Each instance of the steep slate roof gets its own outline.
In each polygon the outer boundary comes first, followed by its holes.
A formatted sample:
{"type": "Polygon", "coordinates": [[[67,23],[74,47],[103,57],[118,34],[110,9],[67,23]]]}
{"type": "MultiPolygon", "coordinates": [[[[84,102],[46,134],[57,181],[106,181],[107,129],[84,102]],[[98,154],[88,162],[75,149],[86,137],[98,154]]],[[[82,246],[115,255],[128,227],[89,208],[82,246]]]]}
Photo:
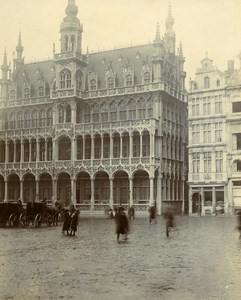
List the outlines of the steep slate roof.
{"type": "Polygon", "coordinates": [[[106,89],[105,77],[106,73],[108,67],[111,67],[116,76],[116,86],[120,87],[124,85],[123,75],[123,71],[125,67],[129,67],[132,72],[134,72],[134,84],[142,84],[142,68],[144,63],[151,65],[151,58],[155,50],[153,44],[146,44],[148,45],[137,46],[121,49],[116,49],[114,50],[95,53],[91,53],[89,56],[89,63],[88,70],[93,71],[98,75],[99,85],[98,87],[101,89],[106,89]],[[139,58],[136,56],[139,55],[139,58]]]}

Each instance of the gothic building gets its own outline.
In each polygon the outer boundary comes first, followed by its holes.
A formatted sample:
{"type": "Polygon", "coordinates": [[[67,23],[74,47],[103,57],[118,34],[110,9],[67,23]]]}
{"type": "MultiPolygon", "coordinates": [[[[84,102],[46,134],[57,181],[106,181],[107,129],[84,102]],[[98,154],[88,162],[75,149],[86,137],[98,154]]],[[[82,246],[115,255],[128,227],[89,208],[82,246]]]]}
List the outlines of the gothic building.
{"type": "Polygon", "coordinates": [[[233,215],[234,211],[241,208],[241,145],[241,101],[240,90],[241,82],[240,71],[234,71],[234,61],[229,61],[227,71],[223,72],[213,65],[213,61],[206,56],[201,62],[201,68],[197,68],[195,80],[191,81],[190,85],[188,105],[189,137],[188,147],[189,151],[189,173],[188,177],[189,187],[189,214],[201,213],[202,215],[222,212],[233,215]]]}
{"type": "Polygon", "coordinates": [[[138,46],[94,53],[83,53],[82,44],[82,34],[83,28],[77,16],[78,10],[74,0],[68,0],[64,19],[60,26],[60,52],[56,54],[54,46],[52,60],[29,63],[24,63],[21,35],[19,37],[12,70],[10,70],[5,52],[2,68],[0,107],[0,201],[12,201],[20,197],[25,202],[46,198],[53,201],[57,199],[65,205],[74,203],[82,210],[100,211],[107,205],[113,206],[118,203],[135,206],[137,210],[147,210],[149,206],[156,203],[159,213],[165,203],[171,203],[180,211],[184,210],[184,200],[186,175],[187,111],[187,99],[185,88],[184,58],[181,43],[176,54],[176,40],[173,28],[174,20],[169,7],[165,35],[161,39],[158,25],[154,43],[138,46]]]}

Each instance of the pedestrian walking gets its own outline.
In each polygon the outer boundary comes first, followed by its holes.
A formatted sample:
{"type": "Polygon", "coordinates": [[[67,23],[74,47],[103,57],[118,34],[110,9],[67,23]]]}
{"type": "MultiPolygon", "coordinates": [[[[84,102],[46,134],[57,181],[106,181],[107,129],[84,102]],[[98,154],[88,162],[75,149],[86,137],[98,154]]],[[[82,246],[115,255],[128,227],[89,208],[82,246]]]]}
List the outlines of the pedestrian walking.
{"type": "Polygon", "coordinates": [[[75,210],[71,217],[70,228],[71,232],[70,230],[70,235],[75,236],[75,232],[77,231],[78,222],[79,212],[78,210],[75,210]]]}
{"type": "Polygon", "coordinates": [[[122,206],[118,206],[120,207],[118,208],[115,216],[116,230],[117,237],[117,241],[119,241],[120,234],[124,235],[126,237],[123,239],[127,240],[128,238],[129,228],[129,224],[128,219],[124,211],[124,208],[122,206]]]}
{"type": "Polygon", "coordinates": [[[164,211],[163,216],[165,220],[165,222],[166,236],[169,237],[170,228],[174,229],[174,214],[172,209],[171,208],[167,208],[165,212],[164,211]]]}
{"type": "Polygon", "coordinates": [[[149,221],[151,224],[152,220],[154,220],[156,224],[156,207],[154,206],[150,206],[149,211],[149,221]]]}
{"type": "Polygon", "coordinates": [[[239,239],[241,239],[241,211],[240,209],[237,213],[237,226],[236,227],[239,233],[239,239]]]}
{"type": "Polygon", "coordinates": [[[71,220],[71,216],[69,210],[64,208],[63,219],[62,235],[63,233],[64,235],[66,230],[67,234],[68,236],[69,234],[71,220]]]}

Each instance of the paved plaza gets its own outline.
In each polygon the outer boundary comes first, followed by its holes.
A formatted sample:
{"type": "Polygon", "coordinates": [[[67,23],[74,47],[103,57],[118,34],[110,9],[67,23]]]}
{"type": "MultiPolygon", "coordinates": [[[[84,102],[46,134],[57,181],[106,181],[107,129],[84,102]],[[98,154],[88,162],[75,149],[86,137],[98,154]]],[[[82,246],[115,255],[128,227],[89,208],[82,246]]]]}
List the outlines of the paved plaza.
{"type": "Polygon", "coordinates": [[[43,225],[39,228],[0,228],[0,235],[1,246],[0,251],[0,299],[11,299],[31,300],[40,299],[98,299],[102,300],[115,299],[167,299],[186,300],[204,299],[233,300],[241,298],[241,244],[238,239],[238,234],[235,229],[236,221],[235,217],[176,217],[177,230],[171,233],[168,239],[165,235],[165,227],[163,218],[158,216],[157,223],[148,224],[148,216],[137,216],[137,219],[131,222],[131,231],[127,242],[122,241],[117,243],[115,233],[115,224],[113,220],[107,220],[102,217],[89,217],[80,215],[80,221],[76,237],[69,237],[61,234],[61,225],[54,227],[43,225]]]}

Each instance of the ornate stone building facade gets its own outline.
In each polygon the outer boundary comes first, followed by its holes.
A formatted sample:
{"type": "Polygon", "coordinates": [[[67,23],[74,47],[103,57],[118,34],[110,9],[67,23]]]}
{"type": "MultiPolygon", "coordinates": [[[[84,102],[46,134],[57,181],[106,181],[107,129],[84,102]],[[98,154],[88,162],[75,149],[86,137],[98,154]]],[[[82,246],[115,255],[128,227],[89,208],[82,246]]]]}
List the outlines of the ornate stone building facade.
{"type": "Polygon", "coordinates": [[[15,200],[20,197],[26,202],[31,201],[37,197],[54,201],[58,199],[65,205],[74,203],[83,210],[101,210],[108,205],[112,206],[118,203],[134,205],[138,210],[147,210],[148,206],[156,202],[159,213],[163,204],[172,202],[180,211],[184,209],[185,175],[186,171],[187,107],[187,97],[185,91],[185,73],[183,69],[184,59],[181,44],[176,54],[175,35],[173,28],[174,21],[170,7],[166,23],[166,34],[161,39],[158,25],[154,43],[140,46],[88,54],[83,54],[82,45],[82,26],[77,16],[78,10],[74,0],[69,0],[65,11],[66,15],[60,27],[60,53],[55,53],[55,46],[52,60],[26,64],[22,56],[23,48],[20,34],[16,50],[17,52],[12,72],[9,68],[5,52],[2,68],[0,111],[0,201],[15,200]]]}
{"type": "Polygon", "coordinates": [[[189,173],[188,177],[189,185],[189,214],[201,213],[203,216],[207,213],[215,213],[219,211],[223,211],[227,214],[232,214],[235,209],[241,208],[241,203],[239,199],[241,195],[240,173],[241,169],[241,159],[240,155],[241,145],[240,140],[241,124],[240,120],[241,106],[239,87],[237,78],[240,71],[235,73],[233,60],[228,62],[228,68],[226,72],[221,72],[208,57],[201,61],[201,68],[197,69],[195,80],[190,82],[189,99],[188,104],[189,138],[188,146],[189,152],[189,173]]]}

